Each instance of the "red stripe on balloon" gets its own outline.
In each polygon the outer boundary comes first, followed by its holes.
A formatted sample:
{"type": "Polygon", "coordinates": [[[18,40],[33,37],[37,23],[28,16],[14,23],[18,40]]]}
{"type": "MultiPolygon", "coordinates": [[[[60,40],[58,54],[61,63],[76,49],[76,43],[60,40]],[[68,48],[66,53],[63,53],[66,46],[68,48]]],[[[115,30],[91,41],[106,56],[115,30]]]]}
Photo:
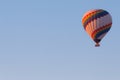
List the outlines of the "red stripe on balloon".
{"type": "Polygon", "coordinates": [[[98,33],[100,31],[101,31],[107,28],[111,27],[112,23],[106,25],[102,27],[101,27],[93,32],[91,36],[93,38],[94,40],[94,38],[97,32],[98,33]]]}

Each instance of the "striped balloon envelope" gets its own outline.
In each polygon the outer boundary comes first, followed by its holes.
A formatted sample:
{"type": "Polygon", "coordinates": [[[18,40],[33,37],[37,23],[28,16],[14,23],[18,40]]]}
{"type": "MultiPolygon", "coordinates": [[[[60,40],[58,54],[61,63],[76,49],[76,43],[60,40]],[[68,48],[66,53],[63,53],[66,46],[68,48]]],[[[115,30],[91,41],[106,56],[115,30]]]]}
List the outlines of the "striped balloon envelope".
{"type": "Polygon", "coordinates": [[[95,46],[98,47],[96,46],[101,46],[99,44],[102,39],[107,33],[110,29],[112,25],[112,19],[110,14],[106,11],[102,9],[93,9],[95,10],[90,10],[83,15],[82,19],[82,23],[85,30],[88,34],[93,40],[96,44],[95,46]]]}

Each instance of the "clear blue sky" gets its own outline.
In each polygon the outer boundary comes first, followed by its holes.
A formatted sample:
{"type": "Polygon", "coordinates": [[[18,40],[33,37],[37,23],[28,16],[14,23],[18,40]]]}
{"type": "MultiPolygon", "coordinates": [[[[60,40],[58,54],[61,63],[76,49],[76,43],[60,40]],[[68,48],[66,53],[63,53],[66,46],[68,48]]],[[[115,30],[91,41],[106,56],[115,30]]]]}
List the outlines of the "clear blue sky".
{"type": "Polygon", "coordinates": [[[119,29],[120,25],[120,17],[119,19],[120,12],[119,8],[120,4],[120,0],[63,0],[1,0],[0,3],[0,80],[120,80],[120,42],[119,44],[120,38],[120,33],[119,29]],[[101,47],[98,48],[94,47],[94,43],[86,33],[83,28],[81,23],[81,19],[84,13],[90,9],[97,9],[99,8],[107,10],[112,15],[113,21],[113,25],[110,31],[101,42],[101,47]]]}

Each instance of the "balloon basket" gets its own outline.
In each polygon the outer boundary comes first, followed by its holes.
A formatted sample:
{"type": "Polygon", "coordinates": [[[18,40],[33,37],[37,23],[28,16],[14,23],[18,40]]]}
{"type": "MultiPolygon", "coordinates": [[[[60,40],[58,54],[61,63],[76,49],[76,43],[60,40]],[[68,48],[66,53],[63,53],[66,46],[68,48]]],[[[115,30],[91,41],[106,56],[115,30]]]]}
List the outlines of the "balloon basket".
{"type": "Polygon", "coordinates": [[[95,47],[99,47],[100,45],[101,44],[97,43],[96,42],[95,47]]]}

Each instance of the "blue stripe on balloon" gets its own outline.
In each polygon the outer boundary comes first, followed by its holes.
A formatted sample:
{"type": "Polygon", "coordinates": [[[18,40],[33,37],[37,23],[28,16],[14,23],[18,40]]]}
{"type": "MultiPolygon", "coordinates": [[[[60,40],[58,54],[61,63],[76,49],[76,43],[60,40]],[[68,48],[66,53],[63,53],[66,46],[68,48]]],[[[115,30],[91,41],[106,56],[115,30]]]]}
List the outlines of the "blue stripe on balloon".
{"type": "Polygon", "coordinates": [[[97,33],[95,37],[96,39],[102,35],[102,34],[107,33],[110,29],[112,27],[108,27],[110,28],[107,28],[97,33]]]}

